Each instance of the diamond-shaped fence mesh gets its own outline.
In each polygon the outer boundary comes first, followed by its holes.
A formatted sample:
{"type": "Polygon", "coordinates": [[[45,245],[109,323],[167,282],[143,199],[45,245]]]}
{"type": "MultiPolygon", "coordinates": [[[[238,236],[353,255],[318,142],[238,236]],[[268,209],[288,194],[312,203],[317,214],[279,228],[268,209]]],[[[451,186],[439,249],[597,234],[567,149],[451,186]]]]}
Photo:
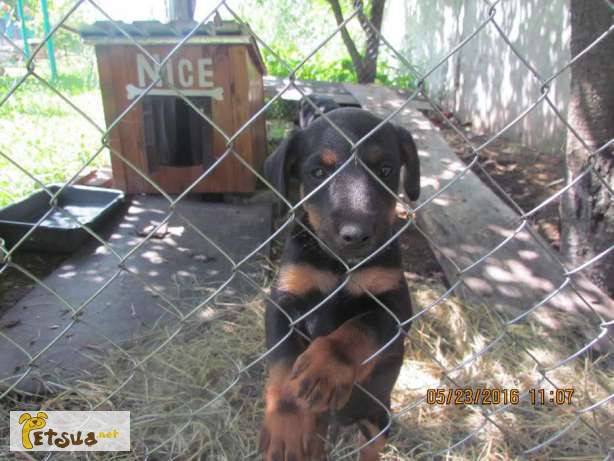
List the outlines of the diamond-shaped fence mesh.
{"type": "MultiPolygon", "coordinates": [[[[100,140],[58,187],[50,187],[48,178],[38,176],[20,146],[1,146],[0,155],[15,173],[32,181],[45,193],[49,208],[17,243],[1,246],[0,279],[11,272],[44,294],[50,315],[41,319],[41,328],[54,331],[44,344],[11,333],[18,321],[0,323],[1,354],[20,357],[21,365],[0,375],[0,395],[5,409],[128,410],[132,412],[132,452],[112,457],[160,459],[241,459],[258,456],[257,435],[262,417],[266,359],[299,325],[354,280],[353,276],[386,246],[412,232],[425,239],[457,276],[444,290],[409,286],[415,303],[412,318],[401,321],[366,285],[361,288],[392,320],[397,330],[365,363],[376,358],[401,335],[409,346],[391,404],[378,402],[388,417],[382,432],[391,431],[384,459],[495,459],[499,458],[604,459],[612,455],[614,436],[612,402],[611,322],[594,309],[575,277],[611,251],[614,245],[576,267],[566,267],[558,253],[534,234],[534,217],[589,175],[602,182],[611,198],[612,190],[593,163],[532,209],[523,209],[484,168],[482,152],[537,107],[547,105],[587,150],[591,149],[567,121],[548,93],[552,82],[572,66],[583,66],[582,56],[612,35],[612,26],[581,53],[551,75],[542,75],[515,46],[495,18],[501,2],[488,2],[488,11],[479,25],[423,74],[370,23],[357,1],[338,26],[323,35],[312,49],[302,51],[298,64],[288,63],[250,27],[230,2],[220,1],[188,28],[166,56],[153,55],[144,37],[111,16],[94,0],[82,0],[66,10],[47,36],[33,49],[9,91],[0,96],[0,108],[9,104],[35,80],[74,116],[84,119],[100,140]],[[289,90],[307,96],[296,75],[345,28],[359,21],[379,37],[381,51],[395,58],[418,82],[401,103],[384,111],[381,124],[361,139],[353,139],[326,115],[320,114],[351,145],[352,155],[313,191],[294,202],[282,195],[244,156],[239,139],[289,90]],[[130,122],[131,113],[153,92],[180,51],[195,39],[200,28],[219,15],[242,24],[254,42],[288,72],[282,88],[233,132],[229,132],[177,85],[164,81],[204,126],[223,138],[225,144],[201,175],[180,193],[170,193],[110,140],[130,122]],[[351,165],[361,165],[396,201],[400,224],[387,242],[366,258],[352,265],[327,248],[347,271],[328,295],[296,319],[271,298],[269,286],[279,258],[268,258],[268,250],[292,225],[302,226],[323,248],[328,246],[298,218],[304,204],[351,165]],[[84,102],[74,98],[39,69],[39,56],[77,10],[91,7],[111,21],[114,31],[144,55],[157,77],[133,98],[119,116],[105,124],[84,102]],[[497,133],[477,145],[455,121],[444,115],[427,90],[429,76],[487,28],[493,28],[523,64],[527,79],[537,79],[542,91],[497,133]],[[389,121],[394,122],[417,99],[427,103],[466,145],[467,164],[447,175],[444,185],[416,205],[389,188],[357,155],[358,149],[389,121]],[[475,171],[505,198],[518,214],[498,243],[467,260],[460,260],[438,244],[419,218],[475,171]],[[152,225],[127,239],[92,229],[58,200],[89,166],[108,154],[160,196],[153,209],[134,196],[131,219],[150,214],[152,225]],[[230,160],[249,172],[282,206],[282,218],[272,233],[242,241],[240,234],[232,248],[224,246],[225,216],[221,210],[216,228],[201,225],[188,196],[230,160]],[[550,265],[558,270],[560,283],[519,312],[505,313],[486,302],[461,302],[454,293],[476,290],[470,278],[519,235],[541,248],[550,265]],[[97,258],[113,259],[112,270],[102,270],[95,263],[63,273],[81,290],[62,292],[16,256],[29,237],[54,213],[98,240],[97,258]],[[539,314],[548,302],[562,295],[578,296],[587,307],[578,326],[563,322],[558,329],[544,329],[539,314]],[[444,398],[456,399],[453,390],[472,389],[463,396],[471,400],[478,388],[499,388],[500,405],[432,405],[426,389],[442,389],[444,398]],[[105,334],[140,314],[142,293],[148,293],[158,312],[135,337],[119,342],[105,334]],[[290,330],[272,349],[264,349],[263,306],[269,303],[289,320],[290,330]],[[54,352],[58,344],[71,344],[75,328],[86,328],[93,341],[79,344],[78,378],[71,378],[72,359],[65,360],[54,352]],[[221,269],[181,267],[174,258],[160,255],[160,232],[172,240],[173,254],[189,254],[195,262],[221,261],[221,269]],[[574,396],[563,405],[534,403],[534,390],[574,389],[574,396]],[[94,315],[85,315],[102,297],[129,285],[135,300],[111,297],[107,304],[122,302],[121,315],[115,310],[96,307],[94,315]],[[141,258],[151,263],[147,271],[133,263],[141,258]],[[159,274],[170,265],[171,280],[162,280],[159,274]],[[37,391],[23,391],[36,382],[37,391]]],[[[352,459],[380,435],[358,443],[347,433],[329,435],[327,448],[329,459],[352,459]]],[[[18,56],[26,56],[17,42],[4,33],[1,40],[18,56]]],[[[612,148],[612,139],[589,155],[593,156],[612,148]]],[[[67,139],[71,137],[71,126],[55,126],[67,139]]],[[[358,383],[356,392],[369,392],[358,383]]]]}

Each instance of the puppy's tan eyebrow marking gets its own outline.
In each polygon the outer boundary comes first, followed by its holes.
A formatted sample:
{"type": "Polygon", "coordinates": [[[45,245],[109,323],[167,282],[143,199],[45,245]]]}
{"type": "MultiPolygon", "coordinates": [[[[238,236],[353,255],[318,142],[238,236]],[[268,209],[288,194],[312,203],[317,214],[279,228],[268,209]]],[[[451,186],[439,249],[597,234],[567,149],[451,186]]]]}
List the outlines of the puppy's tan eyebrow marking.
{"type": "Polygon", "coordinates": [[[321,161],[323,165],[330,167],[332,167],[336,165],[338,161],[338,157],[336,152],[330,149],[326,148],[322,151],[320,158],[321,156],[321,161]]]}
{"type": "Polygon", "coordinates": [[[338,285],[338,276],[330,271],[320,270],[308,264],[288,264],[281,267],[276,286],[278,290],[296,295],[302,295],[312,290],[316,290],[326,294],[331,292],[338,285]]]}
{"type": "Polygon", "coordinates": [[[359,270],[353,273],[348,283],[345,288],[351,295],[358,296],[364,294],[366,290],[375,295],[396,289],[400,285],[402,278],[402,273],[399,268],[370,267],[365,269],[359,270]]]}

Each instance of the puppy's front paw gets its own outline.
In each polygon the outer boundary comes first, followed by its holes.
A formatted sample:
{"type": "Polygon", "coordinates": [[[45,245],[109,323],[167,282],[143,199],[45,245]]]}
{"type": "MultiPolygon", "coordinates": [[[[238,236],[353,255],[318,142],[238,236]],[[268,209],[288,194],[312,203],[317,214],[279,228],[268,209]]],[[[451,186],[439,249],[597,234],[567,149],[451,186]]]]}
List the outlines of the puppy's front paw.
{"type": "Polygon", "coordinates": [[[325,459],[324,451],[325,445],[326,427],[318,415],[301,408],[293,398],[288,397],[280,400],[273,410],[267,411],[260,435],[260,449],[264,461],[320,461],[325,459]]]}
{"type": "Polygon", "coordinates": [[[354,363],[351,357],[346,354],[340,344],[333,339],[326,337],[319,337],[314,340],[305,352],[298,357],[294,365],[290,378],[290,383],[294,393],[301,404],[315,412],[324,412],[331,408],[341,409],[348,401],[352,391],[352,387],[356,379],[358,366],[354,363]]]}

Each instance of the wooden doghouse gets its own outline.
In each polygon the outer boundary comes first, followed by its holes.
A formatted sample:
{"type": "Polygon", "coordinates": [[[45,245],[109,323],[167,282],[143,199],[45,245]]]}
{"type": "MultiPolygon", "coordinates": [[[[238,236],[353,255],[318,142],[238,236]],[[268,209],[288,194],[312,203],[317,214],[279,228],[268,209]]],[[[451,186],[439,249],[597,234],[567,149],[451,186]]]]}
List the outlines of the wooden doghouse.
{"type": "MultiPolygon", "coordinates": [[[[161,73],[162,79],[114,126],[116,120],[157,77],[156,65],[146,54],[161,62],[197,24],[164,24],[154,21],[118,25],[133,37],[148,53],[143,52],[111,23],[105,21],[83,28],[81,34],[86,43],[95,45],[106,123],[112,128],[109,134],[110,146],[159,185],[164,191],[175,194],[183,192],[227,150],[225,139],[217,130],[174,92],[173,88],[180,90],[194,105],[230,137],[236,132],[264,105],[263,76],[265,68],[256,44],[243,27],[233,22],[203,25],[174,53],[161,73]]],[[[256,177],[233,156],[229,156],[191,191],[196,192],[253,192],[256,184],[256,177]]],[[[266,153],[265,119],[261,115],[234,142],[234,150],[254,168],[260,169],[266,153]]],[[[115,186],[129,193],[156,193],[155,189],[116,155],[111,155],[115,186]]]]}

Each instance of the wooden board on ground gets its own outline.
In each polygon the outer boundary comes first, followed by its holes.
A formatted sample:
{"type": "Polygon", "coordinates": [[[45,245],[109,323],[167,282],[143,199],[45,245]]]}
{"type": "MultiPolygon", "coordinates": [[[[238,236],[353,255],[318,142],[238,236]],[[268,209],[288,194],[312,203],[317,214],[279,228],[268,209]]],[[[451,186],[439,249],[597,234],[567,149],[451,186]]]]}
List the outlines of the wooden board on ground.
{"type": "MultiPolygon", "coordinates": [[[[315,94],[333,99],[340,105],[358,105],[359,103],[355,97],[345,88],[344,84],[332,82],[324,82],[309,80],[295,80],[295,86],[301,90],[291,87],[281,95],[281,99],[292,101],[299,101],[305,95],[315,94]]],[[[266,97],[272,97],[283,90],[288,83],[288,79],[270,76],[263,77],[265,92],[266,97]]],[[[430,104],[421,98],[417,98],[410,104],[418,110],[426,109],[431,109],[430,104]]],[[[411,94],[407,92],[407,97],[411,94]]]]}
{"type": "MultiPolygon", "coordinates": [[[[428,119],[409,105],[398,113],[392,121],[411,130],[418,147],[421,164],[422,190],[418,205],[430,200],[432,196],[454,181],[446,190],[417,212],[416,216],[418,225],[431,240],[439,261],[452,285],[459,279],[459,270],[465,270],[456,292],[470,304],[485,304],[495,310],[506,321],[512,321],[542,302],[534,311],[518,321],[535,320],[554,330],[571,325],[591,325],[586,329],[575,328],[573,332],[593,339],[601,331],[599,315],[606,320],[614,320],[614,303],[580,273],[573,275],[568,284],[563,270],[545,241],[531,229],[529,224],[513,235],[522,223],[520,216],[504,202],[469,169],[458,181],[454,180],[465,167],[428,119]],[[547,297],[564,284],[558,295],[547,297]],[[489,255],[482,262],[471,267],[485,255],[489,255]],[[580,292],[581,297],[572,290],[571,284],[580,292]]],[[[405,99],[392,89],[371,85],[345,85],[365,109],[383,117],[402,106],[405,99]]]]}

